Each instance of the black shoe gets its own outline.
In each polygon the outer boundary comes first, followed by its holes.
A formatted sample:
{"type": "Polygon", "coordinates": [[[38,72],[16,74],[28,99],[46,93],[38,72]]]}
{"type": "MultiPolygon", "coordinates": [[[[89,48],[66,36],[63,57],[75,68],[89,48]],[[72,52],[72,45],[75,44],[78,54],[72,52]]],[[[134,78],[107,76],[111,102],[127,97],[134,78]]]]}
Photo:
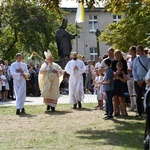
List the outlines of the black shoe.
{"type": "Polygon", "coordinates": [[[55,107],[51,107],[52,112],[56,111],[55,110],[55,107]]]}
{"type": "Polygon", "coordinates": [[[47,109],[45,110],[49,111],[51,107],[48,105],[47,104],[47,109]]]}
{"type": "Polygon", "coordinates": [[[141,115],[137,114],[136,113],[135,117],[141,118],[141,115]]]}
{"type": "Polygon", "coordinates": [[[78,108],[82,108],[82,106],[81,101],[78,101],[78,108]]]}
{"type": "Polygon", "coordinates": [[[73,107],[73,109],[76,109],[77,108],[77,104],[74,104],[73,107]]]}
{"type": "Polygon", "coordinates": [[[112,119],[114,117],[112,116],[108,116],[103,119],[107,120],[112,119]]]}
{"type": "Polygon", "coordinates": [[[17,109],[16,111],[16,115],[19,115],[20,113],[20,109],[17,109]]]}
{"type": "Polygon", "coordinates": [[[22,108],[21,113],[25,113],[25,108],[22,108]]]}
{"type": "Polygon", "coordinates": [[[106,116],[102,119],[105,119],[109,116],[106,116]]]}

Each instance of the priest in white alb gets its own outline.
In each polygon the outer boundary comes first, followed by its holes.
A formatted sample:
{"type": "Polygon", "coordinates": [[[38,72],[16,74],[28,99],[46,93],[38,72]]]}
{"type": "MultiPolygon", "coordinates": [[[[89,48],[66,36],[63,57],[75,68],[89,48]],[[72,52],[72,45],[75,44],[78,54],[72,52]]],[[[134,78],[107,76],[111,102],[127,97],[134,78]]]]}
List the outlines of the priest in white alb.
{"type": "Polygon", "coordinates": [[[78,103],[78,107],[80,108],[82,107],[81,102],[83,100],[84,96],[83,82],[83,78],[82,74],[85,72],[86,68],[83,62],[84,61],[79,60],[76,52],[73,52],[72,56],[72,60],[71,60],[66,64],[65,71],[70,75],[69,80],[69,99],[71,104],[73,104],[73,109],[76,109],[78,103]]]}

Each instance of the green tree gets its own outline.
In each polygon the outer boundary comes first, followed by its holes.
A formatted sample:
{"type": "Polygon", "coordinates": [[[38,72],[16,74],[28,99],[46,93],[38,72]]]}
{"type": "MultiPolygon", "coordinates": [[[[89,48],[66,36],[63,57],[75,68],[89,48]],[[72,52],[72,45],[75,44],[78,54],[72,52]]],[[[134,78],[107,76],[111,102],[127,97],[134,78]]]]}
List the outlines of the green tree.
{"type": "MultiPolygon", "coordinates": [[[[105,4],[104,6],[106,10],[111,12],[115,14],[123,14],[124,18],[118,23],[115,23],[109,24],[101,35],[99,39],[102,41],[106,41],[108,45],[112,45],[116,48],[126,51],[128,50],[129,46],[141,44],[146,47],[150,47],[150,0],[77,0],[77,2],[84,2],[85,5],[92,9],[94,8],[94,6],[101,2],[104,2],[105,4]]],[[[58,9],[60,1],[56,0],[40,0],[47,4],[47,6],[51,7],[54,6],[58,9]]]]}
{"type": "Polygon", "coordinates": [[[64,13],[60,8],[59,12],[55,9],[51,9],[46,7],[40,3],[34,2],[30,2],[25,0],[19,1],[21,0],[15,0],[11,1],[5,0],[2,4],[0,8],[0,41],[0,48],[1,52],[0,53],[2,58],[4,59],[8,59],[10,60],[14,58],[14,54],[17,52],[25,52],[25,54],[29,53],[30,54],[35,51],[36,52],[40,55],[43,56],[44,49],[45,50],[49,49],[53,52],[52,53],[56,59],[58,58],[57,51],[55,44],[55,31],[59,26],[64,14],[64,13]]]}
{"type": "Polygon", "coordinates": [[[106,4],[106,8],[114,13],[118,13],[121,14],[121,12],[124,16],[123,20],[122,18],[118,23],[113,23],[109,24],[101,35],[99,39],[102,41],[106,41],[108,45],[113,45],[114,47],[126,52],[132,44],[133,45],[138,45],[140,44],[146,47],[150,47],[150,0],[140,1],[142,0],[129,0],[131,1],[126,0],[122,1],[112,0],[112,3],[108,3],[106,4]],[[118,3],[117,4],[117,5],[114,4],[118,3]]]}

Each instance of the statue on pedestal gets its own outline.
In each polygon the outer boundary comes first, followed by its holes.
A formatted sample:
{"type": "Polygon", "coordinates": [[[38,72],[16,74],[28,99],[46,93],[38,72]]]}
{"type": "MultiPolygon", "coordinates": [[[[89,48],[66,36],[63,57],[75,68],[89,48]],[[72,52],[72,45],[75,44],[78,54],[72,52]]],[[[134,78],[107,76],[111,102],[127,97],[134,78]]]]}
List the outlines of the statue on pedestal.
{"type": "Polygon", "coordinates": [[[56,33],[55,37],[56,35],[56,42],[58,50],[58,54],[60,58],[60,63],[62,62],[61,67],[64,68],[66,64],[70,59],[70,54],[72,50],[72,46],[71,41],[73,38],[74,40],[77,34],[70,34],[67,30],[66,32],[67,23],[68,23],[67,19],[64,18],[62,21],[62,22],[61,26],[57,29],[56,33]]]}

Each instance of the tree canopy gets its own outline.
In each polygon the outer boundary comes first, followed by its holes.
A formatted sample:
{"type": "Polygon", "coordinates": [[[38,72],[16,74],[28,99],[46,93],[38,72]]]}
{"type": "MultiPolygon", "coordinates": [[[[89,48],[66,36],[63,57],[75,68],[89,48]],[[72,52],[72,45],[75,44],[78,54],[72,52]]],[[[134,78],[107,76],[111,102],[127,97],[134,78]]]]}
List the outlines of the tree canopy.
{"type": "MultiPolygon", "coordinates": [[[[104,41],[106,41],[108,45],[113,46],[123,51],[127,51],[130,46],[133,45],[138,45],[140,44],[146,47],[150,47],[150,0],[75,0],[78,2],[84,2],[84,3],[88,8],[93,9],[98,3],[103,2],[106,10],[111,12],[114,14],[120,14],[124,17],[117,23],[113,23],[109,24],[101,35],[99,39],[99,40],[104,41]]],[[[56,6],[58,9],[60,1],[56,0],[41,0],[50,6],[56,6]]]]}
{"type": "MultiPolygon", "coordinates": [[[[66,14],[59,6],[60,0],[3,0],[3,1],[0,7],[0,54],[3,59],[7,59],[12,60],[16,52],[23,52],[31,54],[33,52],[37,52],[41,56],[43,56],[43,51],[49,49],[50,49],[55,59],[58,59],[57,51],[55,41],[55,33],[56,29],[60,26],[62,19],[66,14]]],[[[84,2],[89,8],[93,9],[96,4],[100,2],[105,2],[105,8],[115,14],[122,14],[123,18],[117,23],[112,23],[108,25],[99,38],[102,41],[106,41],[108,45],[112,45],[115,47],[126,52],[131,45],[136,45],[141,44],[146,47],[150,47],[150,0],[120,0],[122,1],[114,0],[77,0],[77,2],[84,2]]],[[[75,32],[75,26],[69,24],[67,28],[75,32]]]]}
{"type": "Polygon", "coordinates": [[[113,23],[109,24],[101,35],[100,40],[105,41],[106,41],[108,45],[113,45],[114,47],[126,52],[132,44],[133,45],[142,45],[146,47],[150,47],[150,0],[140,1],[142,0],[126,0],[122,1],[112,0],[112,3],[108,3],[106,4],[106,8],[108,8],[108,10],[113,12],[115,14],[122,14],[124,17],[117,23],[113,23]]]}
{"type": "Polygon", "coordinates": [[[45,6],[44,4],[36,1],[19,0],[7,1],[9,0],[4,0],[0,8],[0,15],[1,13],[0,20],[0,48],[1,50],[0,54],[3,59],[9,59],[9,60],[13,59],[15,53],[20,52],[26,52],[23,54],[31,54],[32,52],[36,52],[40,55],[43,56],[43,52],[47,50],[48,49],[50,49],[55,59],[57,59],[58,58],[57,51],[55,43],[55,32],[56,30],[60,25],[65,14],[60,8],[59,11],[54,8],[53,9],[45,6]]]}

